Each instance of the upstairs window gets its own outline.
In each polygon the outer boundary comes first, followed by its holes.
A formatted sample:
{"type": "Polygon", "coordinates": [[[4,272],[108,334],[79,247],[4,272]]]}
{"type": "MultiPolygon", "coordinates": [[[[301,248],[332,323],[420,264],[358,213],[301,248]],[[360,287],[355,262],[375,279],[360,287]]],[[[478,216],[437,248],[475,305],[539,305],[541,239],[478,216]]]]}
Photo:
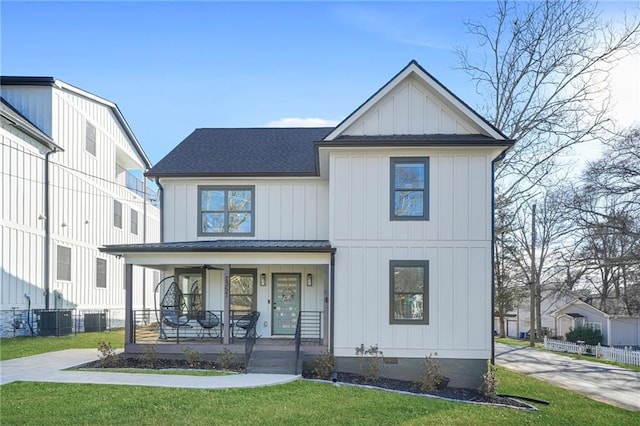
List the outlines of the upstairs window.
{"type": "Polygon", "coordinates": [[[240,186],[236,187],[222,186],[199,186],[198,190],[199,200],[198,223],[198,235],[205,236],[211,235],[226,236],[254,236],[254,225],[255,218],[254,209],[254,198],[255,190],[253,186],[240,186]]]}
{"type": "Polygon", "coordinates": [[[138,233],[138,213],[135,209],[131,209],[131,213],[130,228],[131,233],[137,235],[138,233]]]}
{"type": "Polygon", "coordinates": [[[113,215],[114,227],[116,227],[122,229],[122,203],[116,200],[114,200],[114,217],[113,215]]]}
{"type": "Polygon", "coordinates": [[[392,260],[390,263],[390,324],[428,324],[428,261],[424,260],[419,261],[411,260],[392,260]]]}
{"type": "Polygon", "coordinates": [[[406,157],[404,158],[391,158],[390,162],[391,166],[390,178],[391,182],[390,211],[390,219],[395,221],[404,220],[429,220],[428,188],[429,162],[429,157],[406,157]]]}
{"type": "Polygon", "coordinates": [[[86,151],[96,157],[96,128],[91,123],[87,121],[86,123],[85,142],[85,147],[86,151]]]}

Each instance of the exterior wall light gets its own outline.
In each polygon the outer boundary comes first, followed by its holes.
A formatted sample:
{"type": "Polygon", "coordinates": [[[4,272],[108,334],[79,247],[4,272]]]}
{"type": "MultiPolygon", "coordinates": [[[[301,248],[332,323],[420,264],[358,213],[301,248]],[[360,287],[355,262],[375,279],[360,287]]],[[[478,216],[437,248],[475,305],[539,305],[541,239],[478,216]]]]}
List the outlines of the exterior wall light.
{"type": "Polygon", "coordinates": [[[311,287],[313,284],[313,280],[311,272],[306,275],[306,286],[311,287]]]}
{"type": "Polygon", "coordinates": [[[260,286],[266,286],[266,275],[267,274],[264,273],[260,274],[260,286]]]}

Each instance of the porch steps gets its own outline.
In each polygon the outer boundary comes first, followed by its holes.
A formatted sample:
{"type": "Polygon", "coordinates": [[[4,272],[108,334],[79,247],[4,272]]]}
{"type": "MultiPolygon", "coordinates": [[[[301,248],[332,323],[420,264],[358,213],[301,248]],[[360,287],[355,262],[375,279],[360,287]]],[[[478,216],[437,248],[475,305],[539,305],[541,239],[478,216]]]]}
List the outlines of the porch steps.
{"type": "MultiPolygon", "coordinates": [[[[265,350],[255,347],[252,353],[247,369],[247,373],[287,374],[295,374],[295,368],[296,356],[295,351],[291,348],[287,350],[265,350]]],[[[301,371],[302,360],[300,358],[298,372],[301,371]]]]}

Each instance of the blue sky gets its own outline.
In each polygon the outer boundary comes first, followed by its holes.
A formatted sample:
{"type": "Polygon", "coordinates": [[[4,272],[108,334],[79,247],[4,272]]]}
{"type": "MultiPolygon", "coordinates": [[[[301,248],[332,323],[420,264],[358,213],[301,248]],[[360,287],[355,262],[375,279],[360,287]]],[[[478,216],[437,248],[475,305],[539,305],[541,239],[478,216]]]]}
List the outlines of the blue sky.
{"type": "MultiPolygon", "coordinates": [[[[485,20],[495,6],[494,1],[406,2],[214,2],[17,2],[1,1],[1,75],[52,76],[114,102],[118,105],[152,162],[157,162],[192,131],[200,127],[261,127],[286,118],[317,119],[339,122],[413,59],[474,108],[479,102],[474,85],[462,71],[454,69],[456,58],[453,50],[456,45],[471,45],[475,42],[464,31],[464,19],[485,20]]],[[[615,11],[639,4],[635,2],[604,2],[604,8],[615,11]]]]}

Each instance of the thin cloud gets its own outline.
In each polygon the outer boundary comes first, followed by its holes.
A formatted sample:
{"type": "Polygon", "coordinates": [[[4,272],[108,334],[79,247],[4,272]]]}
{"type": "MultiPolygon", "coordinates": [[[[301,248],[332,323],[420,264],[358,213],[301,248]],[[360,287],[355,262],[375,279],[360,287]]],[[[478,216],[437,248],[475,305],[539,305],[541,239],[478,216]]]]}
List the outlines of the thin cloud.
{"type": "Polygon", "coordinates": [[[265,127],[335,127],[339,122],[335,120],[328,120],[320,118],[302,118],[290,117],[268,122],[265,127]]]}
{"type": "Polygon", "coordinates": [[[440,34],[429,33],[429,27],[424,17],[419,14],[412,16],[404,14],[382,12],[366,6],[350,4],[336,8],[336,14],[339,19],[348,24],[360,30],[378,35],[384,38],[401,44],[445,50],[451,50],[451,43],[441,40],[440,34]]]}

